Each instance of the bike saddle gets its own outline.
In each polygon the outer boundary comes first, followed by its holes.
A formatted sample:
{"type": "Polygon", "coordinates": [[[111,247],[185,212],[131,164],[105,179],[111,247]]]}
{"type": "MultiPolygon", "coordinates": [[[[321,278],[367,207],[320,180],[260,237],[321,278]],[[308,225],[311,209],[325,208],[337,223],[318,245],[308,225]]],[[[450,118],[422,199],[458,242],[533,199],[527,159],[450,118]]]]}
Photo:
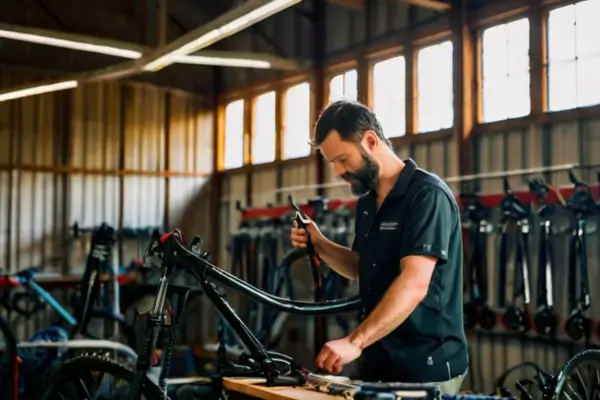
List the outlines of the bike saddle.
{"type": "Polygon", "coordinates": [[[21,270],[14,274],[15,277],[28,280],[33,279],[35,274],[41,272],[41,268],[39,267],[31,267],[21,270]]]}
{"type": "Polygon", "coordinates": [[[480,309],[479,324],[483,330],[491,330],[495,325],[497,320],[497,316],[495,312],[488,306],[490,305],[484,304],[480,309]]]}
{"type": "Polygon", "coordinates": [[[522,309],[514,306],[509,306],[503,315],[503,322],[506,328],[512,331],[526,333],[530,328],[529,322],[525,313],[522,309]]]}
{"type": "Polygon", "coordinates": [[[595,215],[600,213],[600,209],[594,201],[590,187],[586,184],[578,180],[572,171],[569,171],[569,178],[574,187],[573,193],[568,202],[569,208],[575,212],[586,215],[595,215]]]}
{"type": "Polygon", "coordinates": [[[534,317],[534,323],[536,330],[540,335],[547,336],[554,336],[556,329],[558,326],[558,319],[555,313],[550,307],[545,306],[540,308],[539,308],[534,317]]]}
{"type": "Polygon", "coordinates": [[[529,207],[522,203],[512,191],[509,187],[507,177],[504,180],[504,191],[506,196],[502,199],[500,203],[500,207],[502,215],[514,221],[522,220],[528,217],[530,213],[529,207]]]}
{"type": "Polygon", "coordinates": [[[577,341],[581,339],[585,336],[587,337],[589,333],[590,325],[590,320],[584,316],[582,311],[576,308],[570,315],[567,320],[565,324],[565,330],[570,339],[574,341],[577,341]]]}

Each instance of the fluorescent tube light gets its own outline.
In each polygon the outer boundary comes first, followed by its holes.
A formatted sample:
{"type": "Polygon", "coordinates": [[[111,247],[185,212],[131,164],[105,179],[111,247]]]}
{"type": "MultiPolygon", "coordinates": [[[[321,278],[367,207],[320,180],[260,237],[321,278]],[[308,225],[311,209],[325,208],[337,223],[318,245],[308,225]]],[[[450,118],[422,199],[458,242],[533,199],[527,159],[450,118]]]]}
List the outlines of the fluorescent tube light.
{"type": "MultiPolygon", "coordinates": [[[[214,43],[232,35],[274,14],[292,6],[300,2],[302,0],[273,0],[240,16],[229,22],[221,23],[218,18],[214,21],[221,26],[205,33],[176,49],[161,56],[144,66],[144,70],[149,71],[157,71],[175,62],[181,57],[207,47],[214,43]]],[[[239,8],[248,7],[248,3],[246,3],[239,8]]],[[[235,8],[232,12],[236,12],[235,8]]]]}
{"type": "Polygon", "coordinates": [[[25,88],[4,93],[0,93],[0,102],[31,96],[75,88],[78,86],[78,82],[74,80],[69,81],[65,81],[52,84],[41,85],[25,88]]]}
{"type": "Polygon", "coordinates": [[[236,58],[214,57],[188,55],[190,56],[181,56],[174,59],[175,62],[179,63],[197,65],[213,66],[234,67],[265,69],[271,68],[271,62],[259,60],[236,58]]]}
{"type": "Polygon", "coordinates": [[[71,40],[48,36],[12,31],[0,29],[0,37],[4,38],[57,47],[76,50],[91,52],[108,55],[131,59],[141,59],[142,53],[138,51],[91,43],[71,40]]]}

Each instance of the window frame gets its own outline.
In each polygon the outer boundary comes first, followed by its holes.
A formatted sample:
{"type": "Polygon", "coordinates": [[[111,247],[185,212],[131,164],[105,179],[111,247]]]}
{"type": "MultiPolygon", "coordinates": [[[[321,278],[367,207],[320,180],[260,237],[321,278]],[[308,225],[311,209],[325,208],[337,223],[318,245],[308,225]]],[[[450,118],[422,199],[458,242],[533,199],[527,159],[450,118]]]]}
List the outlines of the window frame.
{"type": "Polygon", "coordinates": [[[529,46],[528,54],[529,62],[528,72],[529,74],[529,113],[516,117],[509,117],[488,121],[484,120],[485,105],[484,102],[484,51],[483,38],[484,32],[488,29],[512,23],[523,19],[527,19],[529,24],[529,32],[528,41],[531,36],[531,30],[532,22],[530,16],[526,13],[519,13],[505,19],[492,21],[484,24],[479,25],[479,29],[476,36],[476,79],[477,83],[476,102],[477,109],[476,118],[476,124],[491,124],[498,123],[530,117],[532,112],[531,97],[532,74],[531,63],[531,46],[529,46]]]}
{"type": "MultiPolygon", "coordinates": [[[[572,107],[553,110],[550,109],[550,94],[551,90],[550,85],[550,72],[551,62],[549,56],[550,51],[549,26],[550,12],[569,6],[574,6],[587,0],[571,0],[569,1],[561,1],[556,4],[549,4],[544,9],[544,18],[542,27],[544,37],[543,52],[544,56],[542,60],[542,71],[545,95],[542,106],[545,114],[552,114],[570,112],[576,112],[594,107],[599,108],[600,106],[600,100],[596,103],[582,106],[576,105],[572,107]]],[[[577,69],[577,64],[580,59],[575,49],[575,57],[572,61],[577,69]]],[[[577,77],[573,83],[576,87],[578,84],[577,77]]],[[[576,102],[579,103],[579,96],[576,94],[576,102]]],[[[577,38],[575,38],[575,45],[577,42],[577,38]]],[[[575,16],[575,26],[577,22],[575,16]]]]}
{"type": "Polygon", "coordinates": [[[223,152],[221,170],[224,171],[229,171],[238,169],[243,168],[246,164],[246,145],[247,147],[246,139],[246,134],[245,129],[246,125],[246,121],[248,117],[246,114],[246,104],[248,100],[247,97],[239,96],[240,97],[233,98],[229,100],[224,104],[223,111],[223,152]],[[241,102],[242,104],[242,155],[241,165],[233,167],[229,167],[226,165],[227,153],[227,107],[236,102],[241,102]]]}
{"type": "Polygon", "coordinates": [[[328,71],[325,82],[325,89],[324,93],[325,97],[325,105],[329,104],[333,101],[330,100],[331,94],[331,86],[333,79],[337,78],[338,76],[343,75],[351,71],[355,71],[357,75],[356,100],[357,102],[359,99],[359,95],[358,91],[360,83],[360,71],[356,63],[345,63],[332,68],[328,71]]]}
{"type": "Polygon", "coordinates": [[[278,108],[277,104],[278,100],[277,89],[271,89],[263,92],[252,97],[251,120],[250,139],[250,158],[249,163],[253,165],[263,165],[272,163],[276,161],[278,157],[277,156],[277,116],[278,108]],[[274,144],[273,153],[273,159],[268,161],[261,161],[258,163],[255,162],[255,143],[254,141],[256,136],[256,121],[258,120],[257,109],[257,104],[260,96],[271,95],[273,96],[273,135],[273,146],[274,144]]]}
{"type": "MultiPolygon", "coordinates": [[[[436,39],[438,40],[425,41],[419,42],[414,48],[413,52],[414,62],[410,67],[414,68],[413,74],[414,78],[414,90],[417,96],[412,100],[414,109],[414,116],[407,116],[407,118],[414,118],[415,124],[415,132],[409,133],[417,136],[425,136],[453,129],[455,122],[453,117],[452,124],[448,127],[443,127],[439,129],[423,131],[420,130],[419,105],[420,100],[419,79],[419,59],[420,51],[427,48],[440,45],[449,42],[452,47],[453,52],[454,50],[454,44],[450,36],[445,36],[436,39]]],[[[451,92],[453,97],[452,104],[452,115],[455,116],[454,103],[454,80],[451,78],[451,92]]],[[[451,57],[451,76],[454,72],[453,57],[451,57]]]]}
{"type": "MultiPolygon", "coordinates": [[[[407,95],[409,90],[409,67],[411,69],[410,60],[405,51],[401,51],[401,49],[395,48],[393,50],[385,53],[381,53],[376,56],[369,59],[368,71],[369,75],[369,92],[368,96],[370,104],[366,105],[376,113],[378,112],[375,109],[375,66],[380,63],[386,61],[399,57],[404,58],[404,85],[405,89],[404,94],[404,124],[403,133],[404,134],[390,137],[386,135],[387,138],[391,141],[398,140],[412,134],[412,132],[408,132],[407,125],[409,118],[408,114],[410,110],[409,104],[407,104],[407,95]]],[[[385,135],[385,126],[383,130],[385,135]]]]}
{"type": "Polygon", "coordinates": [[[283,105],[281,108],[281,119],[284,129],[282,129],[280,133],[281,137],[277,140],[280,140],[280,154],[276,156],[276,160],[278,159],[283,162],[287,162],[305,159],[311,157],[313,152],[311,148],[307,155],[292,157],[286,156],[286,137],[289,131],[287,121],[288,100],[287,96],[289,90],[301,85],[307,84],[309,89],[308,94],[309,106],[307,130],[308,136],[307,140],[310,140],[311,134],[311,129],[313,118],[313,98],[314,94],[313,87],[313,81],[309,78],[303,79],[291,82],[281,87],[281,101],[283,105]]]}

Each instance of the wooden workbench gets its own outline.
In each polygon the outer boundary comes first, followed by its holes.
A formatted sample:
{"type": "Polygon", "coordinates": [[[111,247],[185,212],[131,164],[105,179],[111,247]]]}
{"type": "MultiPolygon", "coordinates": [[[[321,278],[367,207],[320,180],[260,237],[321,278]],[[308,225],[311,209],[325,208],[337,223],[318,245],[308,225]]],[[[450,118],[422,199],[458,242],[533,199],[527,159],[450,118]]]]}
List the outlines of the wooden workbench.
{"type": "Polygon", "coordinates": [[[339,397],[317,392],[312,390],[301,387],[292,387],[288,386],[278,387],[269,387],[265,386],[265,379],[257,378],[223,378],[223,385],[226,390],[265,400],[326,400],[339,399],[339,397]]]}

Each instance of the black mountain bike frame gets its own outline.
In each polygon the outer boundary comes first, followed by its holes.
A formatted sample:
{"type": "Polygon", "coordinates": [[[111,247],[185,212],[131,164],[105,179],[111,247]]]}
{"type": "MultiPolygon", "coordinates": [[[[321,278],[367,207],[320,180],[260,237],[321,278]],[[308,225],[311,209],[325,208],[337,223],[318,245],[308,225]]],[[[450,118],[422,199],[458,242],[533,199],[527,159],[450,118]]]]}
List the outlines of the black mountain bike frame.
{"type": "MultiPolygon", "coordinates": [[[[138,318],[144,327],[144,340],[139,342],[136,377],[128,400],[140,400],[143,385],[147,383],[146,374],[152,364],[152,359],[159,334],[166,325],[167,311],[165,306],[171,278],[177,269],[182,269],[190,273],[197,279],[202,290],[249,351],[250,355],[242,360],[251,376],[265,377],[268,385],[296,385],[304,383],[308,371],[296,365],[290,357],[267,350],[235,312],[214,284],[208,280],[213,280],[240,293],[248,298],[280,311],[301,315],[329,315],[357,311],[361,308],[361,302],[358,296],[316,304],[311,302],[294,301],[271,295],[258,289],[232,274],[217,267],[208,261],[208,253],[200,251],[202,240],[197,236],[186,248],[181,232],[177,230],[153,239],[146,253],[147,257],[154,259],[154,264],[160,264],[161,277],[157,288],[156,297],[151,310],[138,318]]],[[[159,387],[166,391],[166,380],[174,343],[182,320],[186,294],[184,294],[183,301],[178,301],[163,359],[163,365],[159,380],[159,387]]]]}

